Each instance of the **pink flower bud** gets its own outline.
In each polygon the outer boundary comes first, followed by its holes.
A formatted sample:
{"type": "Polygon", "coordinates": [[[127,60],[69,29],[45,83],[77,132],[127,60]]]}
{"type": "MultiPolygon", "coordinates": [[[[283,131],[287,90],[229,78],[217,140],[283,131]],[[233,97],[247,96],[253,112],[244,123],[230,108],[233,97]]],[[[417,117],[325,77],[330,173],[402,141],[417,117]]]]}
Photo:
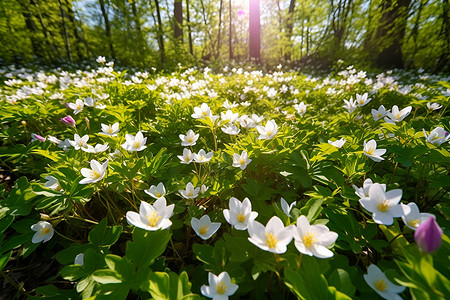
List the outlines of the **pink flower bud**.
{"type": "Polygon", "coordinates": [[[38,140],[42,142],[45,142],[46,138],[43,137],[37,134],[33,133],[31,134],[32,140],[31,140],[32,142],[38,140]]]}
{"type": "Polygon", "coordinates": [[[419,226],[415,232],[414,237],[419,249],[425,252],[430,253],[436,250],[440,247],[442,240],[442,236],[443,232],[437,223],[434,217],[429,217],[426,221],[419,226]]]}
{"type": "Polygon", "coordinates": [[[75,127],[75,120],[69,115],[65,117],[60,119],[60,121],[61,121],[67,125],[73,127],[75,127]]]}

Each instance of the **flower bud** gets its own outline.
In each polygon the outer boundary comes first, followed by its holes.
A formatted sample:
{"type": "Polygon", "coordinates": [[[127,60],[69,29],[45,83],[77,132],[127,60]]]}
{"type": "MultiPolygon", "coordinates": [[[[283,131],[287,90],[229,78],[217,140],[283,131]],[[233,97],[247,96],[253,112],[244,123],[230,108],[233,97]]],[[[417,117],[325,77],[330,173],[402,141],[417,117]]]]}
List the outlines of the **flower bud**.
{"type": "Polygon", "coordinates": [[[420,250],[425,252],[430,253],[436,250],[440,247],[442,240],[442,236],[443,232],[437,223],[434,217],[429,217],[426,221],[419,226],[415,232],[414,237],[417,244],[420,250]]]}
{"type": "Polygon", "coordinates": [[[65,117],[60,119],[60,121],[64,123],[69,126],[74,127],[75,127],[75,120],[69,115],[65,117]]]}

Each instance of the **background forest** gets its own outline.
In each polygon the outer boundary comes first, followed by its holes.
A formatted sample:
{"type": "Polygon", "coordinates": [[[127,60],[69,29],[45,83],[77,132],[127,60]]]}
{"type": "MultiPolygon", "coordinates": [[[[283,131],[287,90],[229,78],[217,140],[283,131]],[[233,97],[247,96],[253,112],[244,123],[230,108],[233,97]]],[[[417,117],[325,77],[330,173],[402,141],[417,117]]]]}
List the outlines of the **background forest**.
{"type": "MultiPolygon", "coordinates": [[[[29,62],[47,64],[58,64],[62,62],[81,63],[101,55],[113,60],[120,66],[146,68],[154,67],[172,69],[179,63],[187,66],[201,63],[215,67],[229,62],[249,62],[249,2],[258,0],[84,0],[2,0],[0,7],[0,63],[18,63],[29,62]]],[[[280,64],[299,67],[309,64],[326,68],[338,59],[365,67],[423,69],[433,72],[450,71],[450,5],[448,0],[325,0],[260,0],[260,63],[270,67],[280,64]]]]}

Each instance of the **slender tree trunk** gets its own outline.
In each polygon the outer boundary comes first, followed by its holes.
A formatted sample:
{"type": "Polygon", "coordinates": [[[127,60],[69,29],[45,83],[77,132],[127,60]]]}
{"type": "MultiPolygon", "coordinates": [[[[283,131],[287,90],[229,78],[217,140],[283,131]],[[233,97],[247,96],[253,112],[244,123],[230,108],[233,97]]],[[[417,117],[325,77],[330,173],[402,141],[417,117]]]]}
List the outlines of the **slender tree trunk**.
{"type": "Polygon", "coordinates": [[[105,25],[105,32],[110,51],[110,54],[113,59],[115,59],[115,53],[112,41],[111,30],[111,29],[107,12],[105,6],[104,0],[99,0],[99,2],[101,10],[105,25]]]}
{"type": "Polygon", "coordinates": [[[174,38],[176,39],[180,39],[181,43],[183,42],[183,28],[182,30],[183,19],[182,12],[183,14],[182,5],[182,0],[175,0],[174,3],[174,38]]]}
{"type": "Polygon", "coordinates": [[[22,1],[18,1],[21,7],[21,12],[25,20],[25,24],[29,32],[28,37],[29,37],[31,42],[33,55],[37,56],[38,57],[45,58],[46,56],[46,52],[43,48],[39,38],[37,35],[38,35],[38,29],[33,19],[33,16],[30,10],[29,3],[26,3],[22,1]]]}
{"type": "Polygon", "coordinates": [[[157,37],[160,50],[160,57],[161,63],[164,67],[165,65],[165,53],[164,44],[163,29],[162,24],[160,11],[159,4],[159,0],[155,0],[156,9],[158,24],[157,37]]]}
{"type": "Polygon", "coordinates": [[[186,17],[188,32],[188,33],[189,51],[192,56],[194,56],[193,45],[192,34],[190,20],[190,19],[189,0],[186,0],[186,17]]]}
{"type": "Polygon", "coordinates": [[[61,57],[61,56],[57,47],[52,43],[52,39],[54,42],[54,37],[51,31],[48,30],[43,17],[39,6],[38,3],[33,0],[29,2],[36,7],[39,24],[41,25],[43,34],[44,34],[45,40],[46,43],[49,48],[49,50],[51,49],[55,52],[49,57],[55,58],[55,55],[57,58],[61,57]]]}
{"type": "Polygon", "coordinates": [[[378,67],[387,68],[402,68],[404,65],[402,53],[401,49],[405,33],[407,20],[409,11],[409,6],[412,0],[387,0],[383,2],[382,14],[377,32],[376,41],[377,43],[381,42],[381,50],[376,58],[375,63],[378,67]]]}
{"type": "Polygon", "coordinates": [[[249,53],[250,59],[254,59],[258,64],[260,61],[260,6],[259,0],[250,0],[249,9],[249,53]]]}
{"type": "Polygon", "coordinates": [[[217,43],[217,49],[215,57],[216,59],[220,56],[221,38],[222,19],[223,1],[224,0],[220,0],[219,9],[219,19],[217,43]]]}
{"type": "MultiPolygon", "coordinates": [[[[285,53],[285,62],[289,61],[291,60],[292,44],[292,40],[291,42],[292,37],[294,20],[294,16],[295,0],[290,0],[290,2],[287,16],[286,21],[286,31],[287,45],[287,49],[285,53]]],[[[302,30],[303,28],[303,23],[302,25],[302,30]]]]}
{"type": "Polygon", "coordinates": [[[435,71],[439,72],[444,71],[450,71],[450,15],[449,17],[450,11],[450,7],[449,0],[443,0],[442,13],[442,24],[441,28],[440,35],[444,41],[444,47],[442,47],[442,53],[439,58],[437,66],[435,71]]]}
{"type": "Polygon", "coordinates": [[[232,4],[231,0],[229,0],[229,59],[230,61],[233,60],[233,53],[232,36],[232,4]]]}
{"type": "Polygon", "coordinates": [[[63,38],[64,38],[67,55],[70,61],[72,62],[73,60],[71,51],[70,42],[68,35],[67,28],[65,20],[65,13],[62,6],[61,0],[58,0],[61,17],[63,30],[63,38]]]}
{"type": "Polygon", "coordinates": [[[85,57],[89,57],[90,55],[90,48],[84,37],[83,32],[81,26],[81,34],[79,33],[77,23],[74,12],[72,9],[72,5],[71,0],[69,4],[69,0],[65,0],[66,6],[68,12],[67,16],[72,26],[73,32],[74,35],[76,40],[75,45],[75,47],[78,59],[81,60],[85,57]],[[82,50],[81,48],[81,44],[84,44],[86,48],[86,56],[84,55],[82,50]]]}

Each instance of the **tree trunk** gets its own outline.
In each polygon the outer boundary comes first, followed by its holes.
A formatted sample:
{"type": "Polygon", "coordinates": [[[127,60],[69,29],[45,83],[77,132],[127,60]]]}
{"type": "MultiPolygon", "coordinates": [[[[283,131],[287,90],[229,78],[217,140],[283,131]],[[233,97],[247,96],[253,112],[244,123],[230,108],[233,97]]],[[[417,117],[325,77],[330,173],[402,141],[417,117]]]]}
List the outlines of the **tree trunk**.
{"type": "Polygon", "coordinates": [[[260,9],[259,0],[250,0],[249,9],[249,53],[250,59],[254,59],[258,64],[260,61],[260,9]]]}
{"type": "Polygon", "coordinates": [[[192,34],[191,30],[190,17],[189,4],[189,0],[186,0],[186,18],[188,30],[188,37],[189,47],[189,51],[192,56],[194,56],[193,45],[192,34]]]}
{"type": "Polygon", "coordinates": [[[401,49],[405,33],[407,20],[409,11],[409,6],[412,0],[387,0],[383,2],[382,14],[377,31],[376,42],[381,49],[376,58],[375,65],[382,68],[402,68],[404,65],[402,53],[401,49]]]}
{"type": "Polygon", "coordinates": [[[232,37],[232,5],[231,0],[229,0],[229,60],[231,61],[233,58],[233,54],[232,37]]]}
{"type": "Polygon", "coordinates": [[[443,0],[442,13],[442,24],[441,28],[440,35],[444,41],[444,47],[442,47],[442,53],[439,58],[435,72],[439,72],[446,71],[450,71],[450,15],[449,17],[450,11],[450,7],[449,0],[443,0]]]}
{"type": "Polygon", "coordinates": [[[78,32],[77,23],[74,12],[72,9],[72,5],[71,0],[69,4],[69,0],[65,0],[66,5],[68,12],[67,16],[69,20],[72,25],[73,31],[73,33],[76,39],[75,46],[76,52],[79,60],[81,60],[85,57],[90,57],[90,48],[87,42],[84,37],[83,32],[81,26],[81,34],[78,32]],[[81,48],[81,44],[84,44],[86,48],[86,56],[83,53],[81,48]]]}
{"type": "Polygon", "coordinates": [[[183,30],[182,28],[183,20],[182,11],[183,13],[182,6],[182,0],[175,0],[174,3],[174,38],[176,39],[180,39],[181,43],[183,42],[183,30]]]}
{"type": "Polygon", "coordinates": [[[223,1],[224,0],[220,0],[219,9],[219,19],[217,43],[217,48],[215,57],[216,59],[220,56],[221,38],[222,19],[223,1]]]}
{"type": "Polygon", "coordinates": [[[70,41],[68,35],[67,28],[65,20],[65,13],[62,6],[61,0],[58,0],[61,17],[62,20],[63,36],[65,42],[65,46],[67,54],[68,57],[71,62],[73,61],[70,44],[70,41]]]}
{"type": "Polygon", "coordinates": [[[18,2],[21,7],[21,12],[25,20],[25,24],[30,33],[28,36],[30,38],[33,50],[33,54],[38,57],[42,57],[42,58],[46,57],[45,53],[46,53],[43,48],[39,38],[37,35],[38,35],[38,29],[33,19],[33,16],[30,10],[29,5],[30,4],[25,3],[22,1],[18,1],[18,2]]]}
{"type": "Polygon", "coordinates": [[[113,59],[115,59],[115,53],[112,41],[111,30],[108,15],[106,11],[104,0],[99,0],[99,2],[102,14],[105,24],[105,32],[110,51],[110,54],[113,59]]]}
{"type": "Polygon", "coordinates": [[[160,57],[161,63],[164,67],[165,65],[165,53],[164,44],[163,29],[162,24],[160,11],[159,4],[159,0],[155,0],[156,9],[158,25],[157,36],[159,46],[160,50],[160,57]]]}
{"type": "MultiPolygon", "coordinates": [[[[285,62],[289,61],[291,60],[292,44],[292,40],[291,42],[292,37],[294,20],[294,16],[295,0],[290,0],[290,2],[287,16],[286,21],[286,28],[287,48],[288,48],[285,53],[285,62]]],[[[302,31],[303,29],[303,23],[302,25],[302,31]]]]}

